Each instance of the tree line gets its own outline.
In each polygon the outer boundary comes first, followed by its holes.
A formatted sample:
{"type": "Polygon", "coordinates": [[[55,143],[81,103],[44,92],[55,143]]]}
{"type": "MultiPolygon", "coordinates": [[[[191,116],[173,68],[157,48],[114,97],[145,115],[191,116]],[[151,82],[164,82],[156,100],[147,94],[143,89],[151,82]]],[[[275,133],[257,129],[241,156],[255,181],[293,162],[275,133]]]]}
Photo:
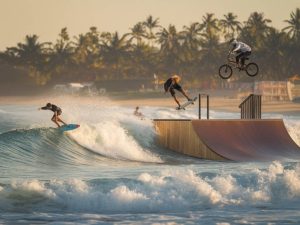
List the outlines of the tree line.
{"type": "MultiPolygon", "coordinates": [[[[252,54],[251,59],[259,65],[261,74],[260,79],[267,80],[284,80],[300,71],[300,9],[296,8],[285,22],[286,26],[281,30],[271,27],[271,20],[265,17],[263,13],[255,12],[251,13],[247,20],[243,22],[238,21],[238,16],[230,12],[219,19],[212,13],[206,13],[199,22],[193,22],[179,30],[172,24],[166,27],[161,26],[158,18],[154,18],[150,15],[145,20],[135,24],[128,33],[122,35],[118,32],[101,32],[95,27],[90,27],[88,32],[71,38],[66,27],[61,30],[55,42],[40,42],[37,35],[27,35],[24,41],[13,47],[9,47],[4,51],[0,53],[0,64],[7,63],[26,72],[37,85],[55,84],[61,82],[80,81],[97,81],[119,79],[153,78],[153,73],[165,78],[175,73],[181,75],[190,80],[202,80],[220,79],[217,75],[219,66],[226,62],[226,58],[229,48],[229,40],[234,37],[252,46],[252,54]]],[[[239,79],[244,80],[246,76],[240,76],[239,79]]]]}

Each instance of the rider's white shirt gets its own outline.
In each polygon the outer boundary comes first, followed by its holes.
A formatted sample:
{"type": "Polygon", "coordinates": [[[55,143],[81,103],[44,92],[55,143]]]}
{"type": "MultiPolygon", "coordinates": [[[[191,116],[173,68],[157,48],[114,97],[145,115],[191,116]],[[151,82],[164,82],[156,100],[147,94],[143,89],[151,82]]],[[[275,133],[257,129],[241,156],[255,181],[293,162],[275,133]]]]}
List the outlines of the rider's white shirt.
{"type": "Polygon", "coordinates": [[[236,47],[233,51],[234,52],[239,51],[243,52],[247,52],[251,51],[251,47],[246,44],[242,42],[237,42],[237,46],[236,47]]]}

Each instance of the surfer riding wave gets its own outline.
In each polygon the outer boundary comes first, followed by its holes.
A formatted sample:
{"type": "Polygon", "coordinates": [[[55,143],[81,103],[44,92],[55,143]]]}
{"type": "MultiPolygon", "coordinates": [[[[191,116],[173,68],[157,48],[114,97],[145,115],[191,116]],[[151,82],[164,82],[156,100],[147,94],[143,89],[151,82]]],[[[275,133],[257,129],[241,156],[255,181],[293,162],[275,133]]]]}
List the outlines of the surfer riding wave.
{"type": "Polygon", "coordinates": [[[59,116],[63,113],[62,112],[61,108],[53,104],[49,103],[47,103],[46,106],[39,108],[39,110],[50,110],[54,112],[54,114],[51,119],[51,121],[52,121],[59,127],[60,127],[62,126],[58,123],[60,122],[65,125],[68,125],[63,121],[61,120],[59,116]]]}

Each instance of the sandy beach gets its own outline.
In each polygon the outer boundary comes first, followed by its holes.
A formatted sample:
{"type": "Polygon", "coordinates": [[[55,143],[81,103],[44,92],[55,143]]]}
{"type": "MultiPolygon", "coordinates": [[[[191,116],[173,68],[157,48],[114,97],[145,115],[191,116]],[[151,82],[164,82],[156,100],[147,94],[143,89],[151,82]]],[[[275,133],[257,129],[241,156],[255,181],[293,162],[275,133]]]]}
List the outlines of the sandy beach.
{"type": "MultiPolygon", "coordinates": [[[[122,98],[115,97],[111,98],[108,96],[104,97],[100,96],[87,97],[71,96],[61,96],[57,97],[55,96],[35,96],[31,97],[25,96],[0,96],[0,105],[22,105],[26,104],[35,105],[38,107],[43,105],[47,102],[53,102],[62,105],[66,102],[75,102],[79,104],[95,104],[115,105],[129,107],[133,107],[138,106],[142,107],[146,106],[153,107],[175,107],[175,103],[171,97],[153,98],[127,98],[123,96],[122,98]]],[[[262,102],[262,113],[274,113],[291,114],[300,115],[300,104],[284,101],[278,101],[276,102],[262,102]]],[[[239,112],[240,110],[239,105],[242,101],[238,99],[219,97],[210,97],[209,104],[210,111],[211,110],[234,112],[239,112]]],[[[202,98],[202,107],[206,107],[206,98],[202,98]]],[[[179,98],[179,101],[183,102],[186,100],[183,98],[179,98]]],[[[198,101],[196,104],[198,105],[198,101]]]]}
{"type": "MultiPolygon", "coordinates": [[[[226,111],[236,112],[240,111],[239,105],[242,101],[238,99],[232,99],[217,97],[211,97],[209,102],[209,106],[211,110],[226,111]]],[[[300,113],[300,105],[292,102],[262,102],[262,111],[264,112],[293,113],[300,113]]],[[[173,99],[169,98],[163,98],[161,99],[140,99],[120,100],[116,101],[118,104],[126,106],[137,106],[135,105],[144,106],[160,106],[175,107],[173,99]]],[[[206,99],[202,99],[202,107],[206,107],[206,99]]]]}

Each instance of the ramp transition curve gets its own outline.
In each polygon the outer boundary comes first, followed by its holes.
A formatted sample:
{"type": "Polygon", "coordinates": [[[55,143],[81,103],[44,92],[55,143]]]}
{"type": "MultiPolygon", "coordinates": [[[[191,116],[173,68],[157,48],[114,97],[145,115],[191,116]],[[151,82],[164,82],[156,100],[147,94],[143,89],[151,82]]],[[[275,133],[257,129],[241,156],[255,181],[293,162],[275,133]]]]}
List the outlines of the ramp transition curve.
{"type": "Polygon", "coordinates": [[[300,149],[289,135],[282,120],[278,119],[264,120],[154,120],[159,133],[159,141],[163,146],[181,153],[201,158],[217,160],[227,159],[237,161],[264,161],[268,160],[300,158],[300,149]]]}

